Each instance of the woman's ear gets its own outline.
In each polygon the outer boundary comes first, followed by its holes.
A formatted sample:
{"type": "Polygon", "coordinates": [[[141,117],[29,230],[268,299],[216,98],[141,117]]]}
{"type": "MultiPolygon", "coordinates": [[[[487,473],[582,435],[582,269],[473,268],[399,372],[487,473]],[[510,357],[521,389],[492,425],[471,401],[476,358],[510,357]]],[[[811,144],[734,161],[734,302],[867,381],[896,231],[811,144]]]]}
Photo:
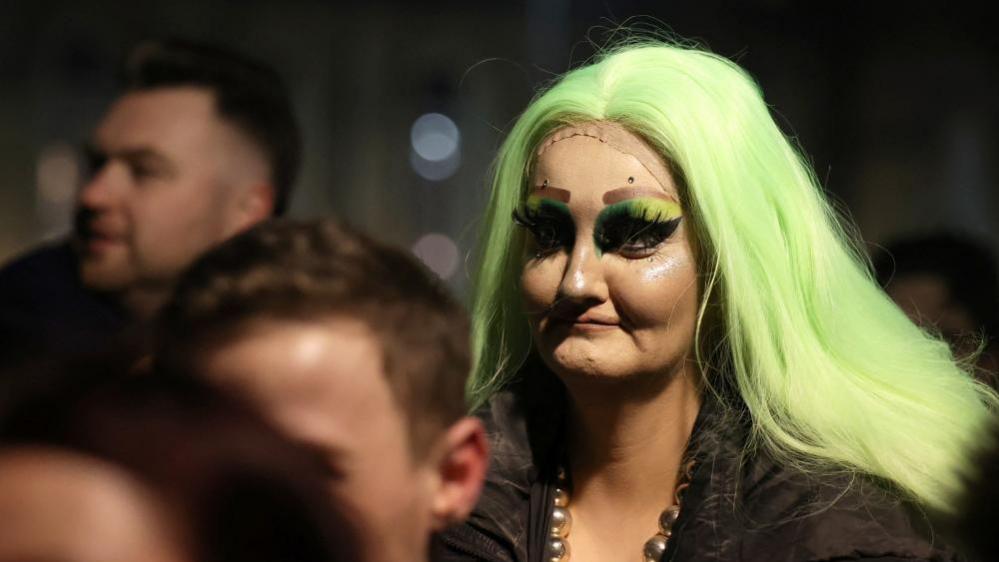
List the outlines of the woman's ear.
{"type": "Polygon", "coordinates": [[[452,524],[458,523],[467,518],[476,504],[482,489],[488,464],[488,443],[484,428],[480,420],[472,417],[465,417],[450,426],[442,439],[442,452],[438,456],[436,488],[433,492],[431,507],[431,523],[433,532],[440,531],[452,524]]]}

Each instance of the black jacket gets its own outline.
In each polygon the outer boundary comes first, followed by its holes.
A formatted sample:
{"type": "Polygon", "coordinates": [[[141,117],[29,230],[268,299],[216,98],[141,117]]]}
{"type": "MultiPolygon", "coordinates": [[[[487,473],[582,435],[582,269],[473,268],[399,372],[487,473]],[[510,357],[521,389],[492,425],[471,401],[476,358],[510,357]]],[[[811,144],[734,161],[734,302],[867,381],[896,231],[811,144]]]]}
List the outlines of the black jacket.
{"type": "MultiPolygon", "coordinates": [[[[910,560],[953,561],[961,558],[932,538],[925,517],[869,479],[840,476],[814,477],[781,465],[763,453],[743,454],[749,427],[738,408],[723,407],[720,399],[707,392],[691,438],[690,450],[697,463],[673,535],[663,560],[674,562],[701,561],[751,561],[784,562],[869,560],[888,561],[910,560]]],[[[487,425],[494,454],[482,498],[468,521],[436,537],[433,562],[485,561],[506,562],[541,562],[551,510],[554,473],[564,454],[560,439],[564,389],[551,375],[532,378],[547,382],[523,383],[496,395],[479,415],[487,425]]],[[[639,559],[642,545],[635,545],[635,559],[639,559]]]]}
{"type": "Polygon", "coordinates": [[[0,370],[29,361],[54,359],[102,351],[128,327],[134,327],[121,309],[99,294],[84,287],[80,281],[78,261],[68,242],[41,248],[17,259],[0,269],[0,370]]]}

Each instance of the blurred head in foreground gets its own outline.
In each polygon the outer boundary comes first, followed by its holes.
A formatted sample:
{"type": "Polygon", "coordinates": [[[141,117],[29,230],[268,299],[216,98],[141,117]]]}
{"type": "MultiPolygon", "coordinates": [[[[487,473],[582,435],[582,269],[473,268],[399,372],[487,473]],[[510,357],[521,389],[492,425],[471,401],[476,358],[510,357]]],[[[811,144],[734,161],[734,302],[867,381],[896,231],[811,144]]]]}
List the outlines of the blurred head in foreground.
{"type": "Polygon", "coordinates": [[[467,318],[442,285],[407,253],[381,244],[338,223],[277,221],[261,225],[206,254],[184,275],[163,314],[157,360],[166,370],[197,373],[258,403],[292,435],[322,448],[344,475],[333,487],[347,498],[362,519],[369,552],[385,560],[424,560],[431,533],[465,518],[478,498],[486,465],[486,443],[480,421],[465,416],[463,391],[470,364],[467,318]]]}
{"type": "Polygon", "coordinates": [[[22,447],[0,450],[0,544],[0,561],[55,560],[74,562],[123,562],[142,559],[151,562],[177,562],[190,560],[176,529],[167,518],[164,507],[151,490],[122,468],[91,456],[56,448],[22,447]]]}
{"type": "Polygon", "coordinates": [[[0,418],[0,561],[55,560],[74,562],[108,562],[142,560],[153,562],[338,561],[364,560],[355,550],[353,525],[324,494],[330,471],[313,449],[288,440],[245,406],[196,381],[134,375],[121,376],[96,367],[89,371],[77,369],[6,397],[0,418]]]}

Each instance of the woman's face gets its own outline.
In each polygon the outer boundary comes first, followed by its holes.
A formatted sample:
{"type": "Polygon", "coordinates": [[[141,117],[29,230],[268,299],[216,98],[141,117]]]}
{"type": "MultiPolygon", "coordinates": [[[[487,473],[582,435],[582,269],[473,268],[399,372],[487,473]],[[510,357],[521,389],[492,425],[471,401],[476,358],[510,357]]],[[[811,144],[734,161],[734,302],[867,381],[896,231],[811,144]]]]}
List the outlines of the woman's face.
{"type": "Polygon", "coordinates": [[[582,375],[618,378],[644,374],[668,374],[681,367],[692,348],[699,298],[694,254],[673,178],[662,158],[650,158],[651,148],[639,137],[620,128],[608,143],[592,125],[582,134],[557,133],[541,148],[526,200],[516,218],[529,232],[520,284],[536,347],[547,366],[561,377],[582,375]]]}

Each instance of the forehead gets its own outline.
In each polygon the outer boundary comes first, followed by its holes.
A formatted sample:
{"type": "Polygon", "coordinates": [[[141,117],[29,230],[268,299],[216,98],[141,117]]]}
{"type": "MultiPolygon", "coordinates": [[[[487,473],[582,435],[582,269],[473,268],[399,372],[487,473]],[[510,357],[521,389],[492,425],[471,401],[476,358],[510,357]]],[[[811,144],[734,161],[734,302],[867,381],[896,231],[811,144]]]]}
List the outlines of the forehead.
{"type": "Polygon", "coordinates": [[[205,88],[193,87],[172,87],[130,92],[115,101],[95,131],[94,141],[104,148],[111,150],[138,145],[155,146],[187,143],[210,135],[224,124],[217,114],[213,92],[205,88]]]}
{"type": "Polygon", "coordinates": [[[548,181],[548,185],[571,191],[585,191],[600,194],[613,189],[632,187],[640,187],[663,192],[676,198],[678,193],[668,168],[661,158],[647,158],[651,148],[638,135],[631,134],[631,142],[644,146],[644,150],[629,151],[628,146],[609,143],[593,136],[583,135],[568,136],[546,145],[536,159],[531,179],[531,187],[536,188],[548,181]]]}
{"type": "Polygon", "coordinates": [[[295,322],[269,321],[253,326],[245,334],[211,354],[206,366],[209,376],[222,383],[248,393],[285,429],[300,439],[347,454],[380,443],[390,447],[407,447],[408,437],[404,430],[403,413],[394,398],[384,371],[380,344],[368,328],[359,321],[332,319],[321,322],[295,322]]]}

